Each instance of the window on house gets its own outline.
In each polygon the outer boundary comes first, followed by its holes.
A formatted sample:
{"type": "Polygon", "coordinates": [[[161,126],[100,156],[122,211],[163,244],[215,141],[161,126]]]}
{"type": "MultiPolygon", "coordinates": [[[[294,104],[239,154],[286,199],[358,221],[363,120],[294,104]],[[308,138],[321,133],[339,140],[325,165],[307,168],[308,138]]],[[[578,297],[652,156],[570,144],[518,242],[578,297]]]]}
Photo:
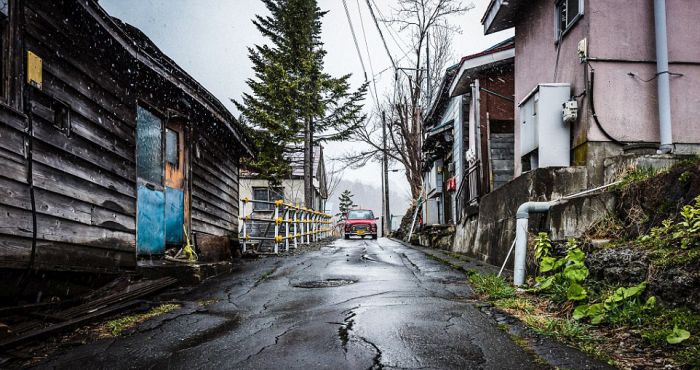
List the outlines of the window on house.
{"type": "Polygon", "coordinates": [[[160,118],[150,111],[138,105],[137,110],[137,119],[136,136],[137,140],[136,147],[137,177],[150,183],[162,185],[163,179],[162,142],[162,122],[160,118]]]}
{"type": "Polygon", "coordinates": [[[167,128],[166,129],[166,147],[165,151],[166,161],[175,167],[178,167],[179,159],[179,136],[177,131],[167,128]]]}
{"type": "Polygon", "coordinates": [[[559,0],[556,4],[556,22],[557,24],[555,36],[557,40],[573,26],[583,14],[583,0],[559,0]]]}
{"type": "MultiPolygon", "coordinates": [[[[254,187],[253,190],[253,199],[260,201],[273,202],[284,198],[284,189],[277,187],[272,188],[266,187],[254,187]]],[[[273,210],[274,208],[273,204],[259,203],[253,203],[254,207],[254,210],[262,211],[269,210],[273,210]]]]}

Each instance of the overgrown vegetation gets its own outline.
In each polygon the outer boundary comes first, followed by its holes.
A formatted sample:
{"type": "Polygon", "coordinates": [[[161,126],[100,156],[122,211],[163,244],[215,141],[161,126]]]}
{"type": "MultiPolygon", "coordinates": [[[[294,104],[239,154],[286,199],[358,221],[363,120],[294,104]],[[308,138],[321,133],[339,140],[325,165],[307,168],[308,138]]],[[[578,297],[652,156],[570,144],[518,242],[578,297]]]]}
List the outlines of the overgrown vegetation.
{"type": "MultiPolygon", "coordinates": [[[[668,271],[696,271],[700,264],[700,197],[697,190],[700,168],[695,157],[689,164],[695,167],[674,167],[661,175],[652,170],[641,170],[629,175],[627,193],[624,208],[606,215],[592,226],[581,241],[570,240],[562,245],[554,244],[544,232],[533,238],[534,255],[538,274],[530,280],[530,288],[524,291],[515,291],[505,278],[466,272],[475,293],[499,309],[517,317],[537,334],[555,337],[600,359],[622,368],[700,368],[700,314],[685,301],[665,300],[669,298],[663,289],[676,284],[668,280],[682,277],[668,271]],[[602,253],[607,259],[614,255],[613,249],[624,247],[623,259],[632,257],[637,266],[648,266],[648,270],[627,284],[615,283],[615,279],[600,280],[600,266],[587,265],[588,253],[602,253]],[[593,239],[609,239],[603,250],[588,241],[593,239]],[[653,185],[654,202],[645,203],[649,196],[649,184],[653,185]],[[674,188],[663,194],[669,180],[674,188]],[[652,177],[656,174],[665,178],[652,177]],[[596,279],[591,278],[592,270],[596,279]]],[[[625,264],[613,266],[624,272],[625,264]]],[[[450,261],[442,261],[454,267],[450,261]]]]}
{"type": "Polygon", "coordinates": [[[156,307],[155,307],[144,313],[138,314],[131,314],[106,322],[99,331],[102,333],[101,337],[113,337],[121,335],[124,331],[134,327],[141,323],[158,316],[162,315],[180,308],[180,304],[162,304],[156,307]]]}
{"type": "MultiPolygon", "coordinates": [[[[678,364],[685,366],[700,366],[700,316],[687,309],[669,309],[658,304],[656,297],[646,293],[647,281],[631,286],[608,286],[593,282],[587,284],[588,270],[585,264],[585,254],[572,239],[568,242],[564,256],[555,256],[553,246],[546,233],[540,233],[535,240],[535,256],[539,266],[539,274],[531,291],[538,295],[547,297],[555,305],[554,309],[565,316],[552,322],[542,318],[525,317],[525,322],[539,332],[553,334],[576,342],[578,335],[590,325],[617,329],[636,334],[642,339],[644,345],[670,352],[678,364]]],[[[651,233],[638,238],[639,243],[647,247],[651,245],[668,249],[685,250],[697,247],[700,225],[700,196],[694,204],[683,207],[678,221],[667,220],[661,228],[652,229],[651,233]]]]}

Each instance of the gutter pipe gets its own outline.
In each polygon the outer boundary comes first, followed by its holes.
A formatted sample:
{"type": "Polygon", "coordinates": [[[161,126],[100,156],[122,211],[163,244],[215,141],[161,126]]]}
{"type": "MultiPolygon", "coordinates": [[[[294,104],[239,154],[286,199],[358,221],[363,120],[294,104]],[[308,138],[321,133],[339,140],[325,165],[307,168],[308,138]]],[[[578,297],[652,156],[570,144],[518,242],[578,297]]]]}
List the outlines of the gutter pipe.
{"type": "Polygon", "coordinates": [[[658,102],[660,133],[660,146],[657,152],[659,154],[673,153],[673,144],[671,119],[669,69],[668,64],[668,47],[667,34],[666,7],[665,0],[654,0],[655,39],[656,43],[657,74],[658,102]]]}
{"type": "Polygon", "coordinates": [[[553,201],[549,202],[527,202],[522,204],[518,209],[516,213],[516,234],[515,245],[514,268],[514,286],[522,286],[525,282],[525,274],[528,232],[529,213],[544,213],[549,211],[551,207],[558,203],[557,201],[553,201]]]}
{"type": "MultiPolygon", "coordinates": [[[[619,180],[612,183],[564,196],[556,200],[544,202],[528,202],[521,204],[516,213],[516,235],[514,243],[515,250],[514,265],[514,273],[513,280],[515,286],[521,286],[525,284],[526,260],[528,237],[528,229],[529,215],[532,213],[546,213],[554,206],[568,200],[584,196],[616,185],[623,181],[619,180]]],[[[510,255],[510,250],[503,265],[504,267],[510,255]]]]}

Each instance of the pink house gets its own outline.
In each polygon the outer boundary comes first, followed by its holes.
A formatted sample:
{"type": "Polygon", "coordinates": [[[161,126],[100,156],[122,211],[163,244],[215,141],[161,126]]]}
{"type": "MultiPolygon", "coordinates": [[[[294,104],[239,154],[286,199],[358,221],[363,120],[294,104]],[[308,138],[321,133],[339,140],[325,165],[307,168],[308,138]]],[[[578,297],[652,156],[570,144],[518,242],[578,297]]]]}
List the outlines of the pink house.
{"type": "Polygon", "coordinates": [[[482,21],[486,35],[515,27],[515,158],[515,176],[528,169],[530,163],[526,151],[528,115],[537,116],[537,110],[525,110],[528,100],[537,95],[539,84],[569,88],[567,101],[575,101],[579,112],[567,123],[562,121],[569,133],[569,165],[587,166],[589,186],[603,181],[604,159],[628,152],[689,154],[697,152],[700,147],[700,125],[697,120],[700,102],[700,0],[615,1],[611,0],[491,0],[482,21]]]}

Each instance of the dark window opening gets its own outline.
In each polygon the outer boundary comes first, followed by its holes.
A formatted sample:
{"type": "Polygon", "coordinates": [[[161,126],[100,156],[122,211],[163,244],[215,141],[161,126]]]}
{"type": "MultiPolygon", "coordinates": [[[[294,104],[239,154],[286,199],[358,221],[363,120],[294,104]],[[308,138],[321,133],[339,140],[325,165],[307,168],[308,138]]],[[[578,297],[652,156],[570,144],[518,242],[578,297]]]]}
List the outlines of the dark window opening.
{"type": "Polygon", "coordinates": [[[556,31],[556,39],[559,40],[576,22],[583,14],[583,0],[561,0],[556,3],[556,20],[557,24],[556,31]]]}
{"type": "MultiPolygon", "coordinates": [[[[284,189],[279,187],[254,187],[253,190],[253,199],[258,201],[273,202],[284,199],[284,189]]],[[[254,205],[253,209],[259,211],[267,211],[275,209],[272,204],[264,203],[255,203],[254,201],[253,205],[254,205]]]]}
{"type": "Polygon", "coordinates": [[[67,135],[70,135],[71,127],[71,109],[67,104],[60,101],[55,100],[53,104],[54,118],[53,123],[55,127],[67,135]]]}
{"type": "Polygon", "coordinates": [[[179,164],[179,135],[177,131],[167,128],[166,129],[166,138],[165,153],[166,161],[172,165],[177,168],[179,164]]]}

